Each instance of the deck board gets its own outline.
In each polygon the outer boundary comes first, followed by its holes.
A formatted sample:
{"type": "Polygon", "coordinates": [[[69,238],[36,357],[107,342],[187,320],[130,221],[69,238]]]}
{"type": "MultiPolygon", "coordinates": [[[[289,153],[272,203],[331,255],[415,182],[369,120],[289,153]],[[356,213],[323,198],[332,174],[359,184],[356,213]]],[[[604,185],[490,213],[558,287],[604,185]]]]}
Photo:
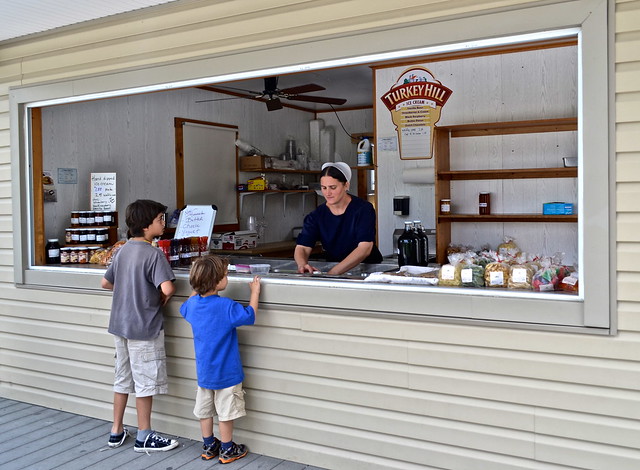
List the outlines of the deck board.
{"type": "MultiPolygon", "coordinates": [[[[124,445],[112,450],[107,445],[107,437],[111,427],[110,422],[25,403],[0,397],[0,434],[4,437],[0,444],[0,470],[107,470],[125,468],[151,470],[201,470],[205,468],[217,467],[229,470],[324,470],[316,467],[253,453],[238,461],[223,465],[216,462],[203,462],[200,458],[201,442],[179,437],[180,446],[172,451],[147,454],[133,452],[134,437],[129,437],[124,445]]],[[[129,428],[135,437],[135,429],[129,428]]]]}

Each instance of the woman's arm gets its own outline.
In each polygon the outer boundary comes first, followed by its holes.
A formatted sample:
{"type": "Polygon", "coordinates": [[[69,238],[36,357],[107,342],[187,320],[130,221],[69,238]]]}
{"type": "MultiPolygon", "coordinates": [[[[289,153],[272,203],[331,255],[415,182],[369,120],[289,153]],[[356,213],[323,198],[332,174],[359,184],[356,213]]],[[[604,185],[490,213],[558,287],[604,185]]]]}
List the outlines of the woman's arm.
{"type": "Polygon", "coordinates": [[[372,242],[360,242],[356,248],[343,260],[328,271],[328,274],[342,274],[359,264],[368,257],[372,250],[374,243],[372,242]]]}
{"type": "Polygon", "coordinates": [[[312,273],[318,270],[309,264],[308,265],[308,261],[313,249],[309,247],[302,245],[297,245],[294,252],[294,259],[298,267],[298,272],[303,273],[307,272],[312,273]]]}

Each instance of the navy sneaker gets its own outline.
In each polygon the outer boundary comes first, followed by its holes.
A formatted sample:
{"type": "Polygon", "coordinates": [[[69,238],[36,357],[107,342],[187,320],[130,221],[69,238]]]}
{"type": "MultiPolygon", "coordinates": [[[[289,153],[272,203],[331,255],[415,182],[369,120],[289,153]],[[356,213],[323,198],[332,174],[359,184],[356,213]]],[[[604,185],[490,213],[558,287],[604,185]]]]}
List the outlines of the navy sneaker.
{"type": "Polygon", "coordinates": [[[229,463],[237,460],[247,455],[248,451],[247,447],[243,444],[237,444],[234,442],[232,442],[231,447],[225,451],[221,449],[219,456],[219,462],[223,464],[229,463]]]}
{"type": "Polygon", "coordinates": [[[152,452],[167,451],[173,449],[178,446],[179,442],[174,439],[170,439],[160,436],[154,431],[152,431],[143,442],[136,439],[134,446],[134,452],[143,452],[148,453],[152,452]]]}
{"type": "Polygon", "coordinates": [[[115,448],[119,447],[125,442],[126,438],[130,435],[128,430],[125,426],[122,433],[118,435],[116,435],[110,434],[108,445],[111,448],[115,448]]]}
{"type": "Polygon", "coordinates": [[[219,456],[219,454],[221,443],[219,439],[214,437],[214,443],[209,446],[203,445],[203,452],[200,457],[204,460],[210,460],[219,456]]]}

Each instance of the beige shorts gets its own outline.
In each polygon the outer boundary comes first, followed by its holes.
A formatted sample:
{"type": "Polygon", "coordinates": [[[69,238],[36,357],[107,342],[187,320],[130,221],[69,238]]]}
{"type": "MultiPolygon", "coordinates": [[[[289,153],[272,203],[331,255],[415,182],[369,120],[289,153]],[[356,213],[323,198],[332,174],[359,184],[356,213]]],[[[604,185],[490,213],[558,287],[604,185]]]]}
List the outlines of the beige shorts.
{"type": "Polygon", "coordinates": [[[246,415],[245,408],[244,391],[241,383],[234,386],[218,390],[211,390],[198,387],[196,397],[196,401],[193,413],[197,418],[202,419],[211,418],[217,415],[220,421],[230,421],[246,415]]]}
{"type": "Polygon", "coordinates": [[[168,393],[168,382],[166,366],[166,356],[164,340],[164,331],[161,331],[157,338],[150,340],[131,340],[115,335],[115,369],[114,392],[124,394],[135,393],[137,397],[144,397],[168,393]]]}

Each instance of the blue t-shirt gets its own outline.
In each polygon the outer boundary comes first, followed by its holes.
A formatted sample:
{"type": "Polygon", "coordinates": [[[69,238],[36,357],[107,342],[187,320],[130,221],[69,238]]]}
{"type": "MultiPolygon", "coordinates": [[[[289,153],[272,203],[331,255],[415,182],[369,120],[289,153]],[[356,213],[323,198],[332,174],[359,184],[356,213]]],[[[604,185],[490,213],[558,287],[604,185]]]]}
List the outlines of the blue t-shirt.
{"type": "Polygon", "coordinates": [[[243,325],[252,325],[255,321],[255,313],[252,306],[245,307],[231,299],[213,295],[205,297],[194,295],[182,304],[180,311],[181,315],[191,324],[193,333],[196,362],[197,380],[200,387],[211,390],[218,390],[236,385],[242,382],[244,377],[238,344],[238,340],[236,328],[243,325]]]}
{"type": "MultiPolygon", "coordinates": [[[[371,203],[355,196],[351,195],[351,200],[343,214],[335,216],[325,204],[320,205],[312,212],[305,217],[302,231],[297,238],[297,244],[309,247],[314,247],[317,241],[321,241],[323,248],[326,253],[327,261],[339,262],[346,258],[361,242],[375,242],[376,226],[376,218],[375,211],[371,203]]],[[[380,263],[383,258],[375,243],[370,254],[363,262],[368,263],[380,263]]]]}

